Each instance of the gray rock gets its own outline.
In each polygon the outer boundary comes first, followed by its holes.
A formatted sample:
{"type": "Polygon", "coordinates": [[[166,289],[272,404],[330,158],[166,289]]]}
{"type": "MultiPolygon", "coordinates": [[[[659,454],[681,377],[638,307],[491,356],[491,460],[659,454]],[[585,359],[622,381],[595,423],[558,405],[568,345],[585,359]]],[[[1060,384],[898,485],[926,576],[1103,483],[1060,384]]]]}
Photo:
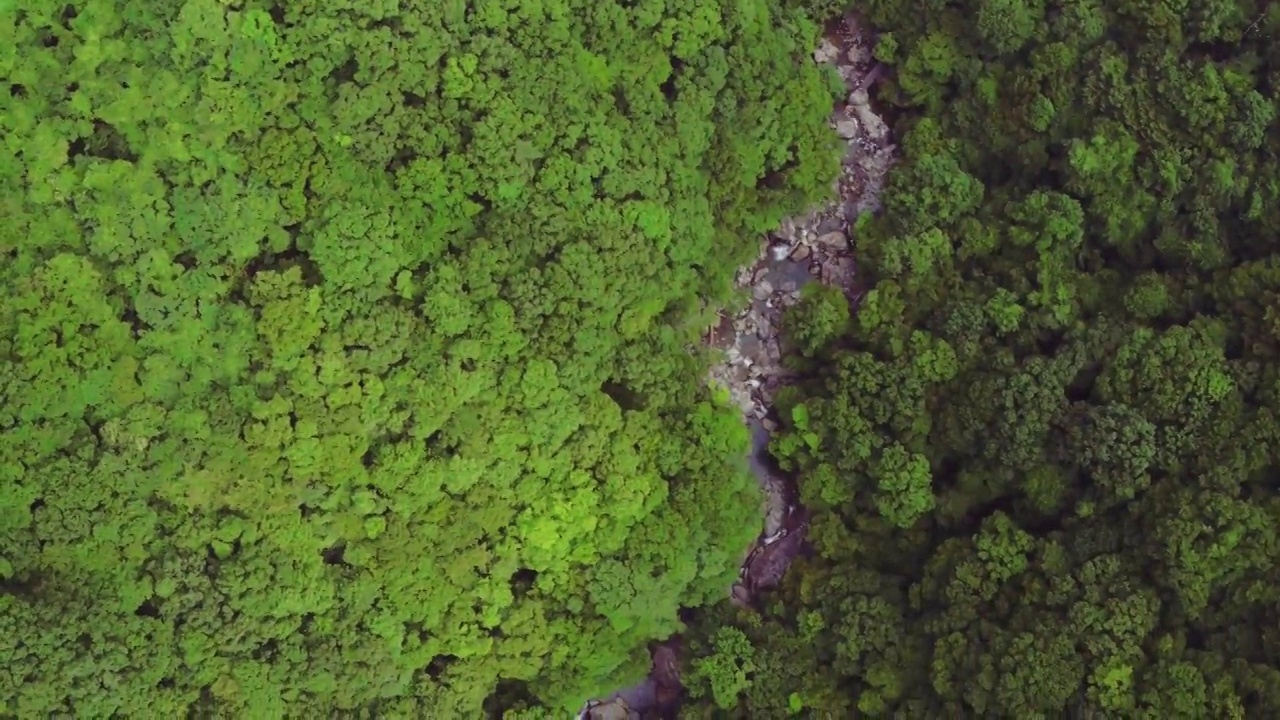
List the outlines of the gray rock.
{"type": "MultiPolygon", "coordinates": [[[[860,123],[865,130],[867,136],[873,141],[881,142],[887,139],[889,134],[889,129],[887,125],[871,108],[868,101],[861,104],[855,104],[854,109],[860,123]]],[[[866,95],[866,90],[859,90],[852,95],[866,95]]]]}
{"type": "Polygon", "coordinates": [[[824,283],[836,286],[844,286],[850,283],[855,271],[855,263],[853,257],[837,257],[823,266],[821,278],[824,283]]]}
{"type": "Polygon", "coordinates": [[[826,216],[820,221],[815,229],[816,233],[820,235],[829,232],[840,230],[845,226],[845,218],[838,208],[834,208],[835,211],[826,216]]]}
{"type": "Polygon", "coordinates": [[[766,356],[770,362],[775,364],[781,361],[782,353],[780,345],[775,337],[768,340],[765,345],[766,356]]]}
{"type": "Polygon", "coordinates": [[[805,244],[796,247],[790,255],[790,259],[797,262],[801,262],[807,260],[812,254],[812,249],[810,245],[805,244]]]}
{"type": "Polygon", "coordinates": [[[855,120],[851,118],[839,119],[835,124],[835,129],[838,135],[843,139],[850,140],[858,136],[860,129],[859,123],[855,120]]]}
{"type": "Polygon", "coordinates": [[[828,40],[824,38],[819,45],[813,55],[815,62],[820,63],[834,63],[839,59],[840,53],[839,48],[828,40]]]}
{"type": "Polygon", "coordinates": [[[772,337],[774,334],[774,329],[768,318],[762,316],[758,324],[756,335],[761,338],[766,339],[772,337]]]}
{"type": "Polygon", "coordinates": [[[778,229],[773,234],[773,236],[788,245],[793,244],[796,237],[800,230],[802,219],[788,217],[784,219],[780,224],[778,229]]]}
{"type": "Polygon", "coordinates": [[[834,232],[826,233],[818,237],[816,241],[818,244],[836,251],[842,251],[847,250],[849,246],[847,236],[842,232],[836,231],[834,232]]]}
{"type": "Polygon", "coordinates": [[[771,482],[766,489],[767,495],[767,510],[765,520],[765,534],[769,536],[776,535],[782,528],[786,518],[788,504],[784,493],[781,484],[777,482],[771,482]]]}
{"type": "Polygon", "coordinates": [[[792,560],[798,555],[804,540],[805,532],[791,532],[779,541],[772,544],[752,558],[749,565],[749,579],[751,587],[757,589],[770,587],[777,584],[792,560]]]}
{"type": "Polygon", "coordinates": [[[632,711],[625,701],[617,699],[596,706],[591,709],[587,716],[591,720],[629,720],[632,711]]]}
{"type": "Polygon", "coordinates": [[[865,64],[870,61],[872,57],[872,53],[871,49],[860,43],[850,48],[846,56],[849,63],[856,66],[865,64]]]}
{"type": "Polygon", "coordinates": [[[858,83],[856,87],[860,89],[863,88],[870,88],[875,83],[885,76],[887,71],[886,66],[882,63],[877,62],[858,83]]]}

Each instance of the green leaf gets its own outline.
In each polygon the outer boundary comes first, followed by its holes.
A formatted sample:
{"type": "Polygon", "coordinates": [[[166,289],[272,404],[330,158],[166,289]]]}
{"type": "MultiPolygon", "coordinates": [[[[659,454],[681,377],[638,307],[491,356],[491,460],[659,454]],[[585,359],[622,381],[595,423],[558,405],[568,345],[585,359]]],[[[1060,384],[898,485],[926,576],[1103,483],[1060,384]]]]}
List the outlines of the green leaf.
{"type": "Polygon", "coordinates": [[[803,404],[799,404],[792,408],[791,415],[792,421],[796,428],[802,431],[808,429],[810,418],[808,408],[803,404]]]}

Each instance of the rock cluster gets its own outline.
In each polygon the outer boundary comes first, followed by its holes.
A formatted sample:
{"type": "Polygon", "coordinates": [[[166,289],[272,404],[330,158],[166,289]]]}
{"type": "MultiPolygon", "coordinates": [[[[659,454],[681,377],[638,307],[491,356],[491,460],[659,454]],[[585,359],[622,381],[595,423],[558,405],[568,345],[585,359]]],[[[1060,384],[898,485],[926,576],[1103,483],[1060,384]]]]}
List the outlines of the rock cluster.
{"type": "MultiPolygon", "coordinates": [[[[762,455],[769,433],[779,428],[770,415],[775,392],[793,379],[781,360],[787,352],[780,330],[786,310],[799,301],[801,286],[814,280],[842,289],[853,304],[859,299],[849,232],[859,216],[881,210],[880,195],[895,154],[888,126],[871,107],[868,90],[885,72],[884,66],[872,63],[871,40],[850,17],[837,32],[825,38],[814,54],[815,62],[835,64],[848,89],[847,100],[835,109],[831,121],[834,132],[847,143],[841,172],[834,185],[832,201],[804,215],[787,219],[761,243],[756,263],[738,272],[737,285],[751,293],[751,303],[734,317],[724,317],[708,339],[725,353],[722,361],[710,370],[710,379],[727,390],[749,424],[766,432],[754,438],[754,454],[762,455]]],[[[739,581],[730,589],[733,602],[749,606],[757,590],[776,584],[800,549],[808,526],[808,514],[798,501],[795,481],[770,470],[766,460],[755,456],[751,465],[763,488],[763,532],[744,557],[739,581]]]]}
{"type": "MultiPolygon", "coordinates": [[[[871,106],[867,90],[886,70],[872,60],[871,39],[851,17],[814,52],[814,60],[836,66],[849,92],[847,100],[836,109],[830,122],[835,133],[846,142],[846,151],[831,202],[803,216],[789,218],[761,242],[757,261],[739,271],[736,284],[751,294],[749,306],[735,315],[722,315],[719,324],[707,331],[707,343],[723,351],[724,359],[710,370],[710,381],[726,389],[754,432],[757,456],[767,443],[769,431],[778,429],[770,414],[775,392],[793,378],[781,362],[786,350],[780,330],[785,310],[799,301],[801,287],[814,280],[842,288],[851,301],[856,301],[855,268],[850,241],[850,226],[860,215],[880,210],[880,193],[895,155],[888,128],[871,106]]],[[[730,590],[733,601],[749,605],[755,592],[776,583],[800,549],[808,522],[807,512],[796,503],[794,482],[765,468],[757,459],[752,464],[764,490],[764,532],[744,557],[740,581],[730,590]]],[[[630,720],[675,701],[680,685],[674,648],[664,643],[653,650],[654,671],[644,683],[619,691],[603,701],[590,701],[578,715],[579,720],[630,720]]]]}
{"type": "Polygon", "coordinates": [[[751,292],[750,304],[736,315],[723,317],[720,324],[708,333],[708,341],[724,353],[723,360],[711,368],[711,379],[729,392],[734,403],[740,407],[746,420],[758,420],[771,430],[776,429],[769,413],[775,391],[790,379],[790,372],[781,364],[786,350],[781,328],[786,310],[799,302],[803,285],[815,280],[845,289],[851,296],[855,291],[855,266],[847,236],[836,215],[811,224],[792,222],[762,241],[759,260],[753,265],[738,271],[737,284],[751,292]]]}
{"type": "Polygon", "coordinates": [[[648,713],[651,717],[654,710],[673,708],[678,702],[683,690],[679,669],[679,641],[670,639],[651,647],[651,673],[645,680],[634,686],[620,690],[602,700],[589,700],[578,715],[576,720],[639,720],[648,713]]]}
{"type": "Polygon", "coordinates": [[[841,176],[837,179],[840,216],[850,222],[865,213],[880,210],[880,198],[888,171],[894,160],[896,148],[893,144],[889,128],[871,106],[870,90],[887,72],[887,68],[873,58],[874,37],[853,14],[845,17],[836,30],[823,39],[814,55],[815,61],[835,66],[845,84],[848,94],[844,103],[837,107],[831,125],[848,144],[841,176]]]}
{"type": "Polygon", "coordinates": [[[799,300],[801,286],[814,279],[843,289],[852,301],[856,298],[855,267],[850,240],[850,227],[860,215],[880,210],[880,194],[895,154],[888,127],[871,106],[867,86],[884,74],[884,67],[872,60],[871,39],[853,19],[846,19],[841,28],[824,39],[813,55],[817,62],[835,64],[849,91],[847,101],[836,108],[830,123],[837,134],[847,142],[841,172],[833,189],[834,200],[804,215],[784,220],[776,230],[762,240],[756,263],[739,271],[736,284],[750,292],[752,300],[748,307],[733,317],[722,317],[721,323],[708,334],[708,342],[724,351],[725,359],[711,370],[711,379],[729,392],[747,420],[758,420],[774,430],[769,414],[774,392],[791,378],[781,360],[786,351],[779,331],[785,310],[799,300]]]}

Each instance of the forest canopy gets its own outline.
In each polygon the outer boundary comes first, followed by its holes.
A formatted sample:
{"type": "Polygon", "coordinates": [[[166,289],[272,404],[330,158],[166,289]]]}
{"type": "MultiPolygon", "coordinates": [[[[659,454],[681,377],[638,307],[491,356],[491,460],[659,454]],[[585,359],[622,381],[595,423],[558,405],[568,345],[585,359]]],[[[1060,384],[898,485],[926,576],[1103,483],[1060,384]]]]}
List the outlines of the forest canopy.
{"type": "Polygon", "coordinates": [[[473,717],[502,707],[547,706],[561,717],[588,697],[646,672],[646,643],[677,630],[677,609],[722,598],[757,524],[758,492],[739,460],[748,438],[736,414],[699,389],[707,362],[695,345],[704,310],[729,297],[733,268],[755,253],[758,234],[825,193],[838,161],[826,123],[834,84],[807,60],[820,30],[804,11],[775,0],[495,0],[411,3],[280,0],[30,0],[0,9],[1,206],[6,224],[0,253],[0,716],[283,717],[473,717]]]}
{"type": "Polygon", "coordinates": [[[1268,2],[1099,2],[1092,0],[974,0],[916,3],[868,0],[858,7],[881,33],[876,55],[894,69],[876,91],[903,149],[879,217],[860,222],[855,243],[866,296],[835,331],[822,303],[802,304],[789,319],[794,365],[807,379],[778,401],[787,429],[772,445],[778,460],[797,477],[811,515],[811,556],[797,563],[759,615],[722,604],[687,635],[692,696],[684,717],[1103,718],[1236,718],[1272,716],[1280,706],[1280,256],[1280,8],[1268,2]]]}
{"type": "Polygon", "coordinates": [[[1280,709],[1280,194],[1280,10],[1265,1],[867,0],[856,9],[879,32],[876,56],[889,70],[873,92],[901,147],[880,214],[855,227],[862,300],[851,310],[837,291],[812,293],[786,317],[798,385],[779,395],[774,454],[811,514],[807,553],[756,612],[723,599],[759,523],[759,494],[740,457],[749,440],[737,412],[702,387],[708,359],[697,340],[765,231],[828,193],[840,152],[826,121],[840,84],[808,60],[836,0],[482,0],[412,3],[277,0],[32,0],[0,8],[0,205],[7,223],[0,248],[0,716],[177,717],[559,717],[647,672],[649,642],[683,633],[688,717],[1247,718],[1280,709]]]}

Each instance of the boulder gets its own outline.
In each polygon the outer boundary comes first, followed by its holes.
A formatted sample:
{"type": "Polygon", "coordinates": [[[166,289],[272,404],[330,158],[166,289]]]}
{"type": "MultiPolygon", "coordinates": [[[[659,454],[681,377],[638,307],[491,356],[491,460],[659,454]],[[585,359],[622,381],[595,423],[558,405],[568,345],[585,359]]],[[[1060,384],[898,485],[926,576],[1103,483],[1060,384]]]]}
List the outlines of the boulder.
{"type": "Polygon", "coordinates": [[[838,231],[822,234],[816,239],[816,243],[829,249],[835,252],[842,252],[849,249],[848,237],[842,232],[838,231]]]}
{"type": "Polygon", "coordinates": [[[852,118],[843,118],[836,121],[835,125],[835,129],[837,133],[842,139],[851,140],[858,136],[860,129],[858,121],[852,118]]]}
{"type": "MultiPolygon", "coordinates": [[[[616,699],[595,706],[591,708],[587,715],[590,720],[630,720],[634,711],[627,706],[626,702],[620,699],[616,699]]],[[[634,717],[639,717],[638,713],[634,717]]]]}
{"type": "Polygon", "coordinates": [[[869,99],[861,103],[853,103],[853,96],[866,96],[866,90],[860,90],[851,95],[851,103],[858,119],[867,137],[876,142],[882,142],[888,139],[889,129],[887,125],[873,110],[869,104],[869,99]]]}
{"type": "Polygon", "coordinates": [[[858,42],[850,48],[846,55],[848,63],[855,66],[860,66],[869,62],[872,58],[872,52],[870,48],[858,42]]]}
{"type": "Polygon", "coordinates": [[[840,51],[838,47],[828,40],[824,38],[816,49],[813,54],[814,61],[818,63],[833,63],[839,60],[840,56],[840,51]]]}

